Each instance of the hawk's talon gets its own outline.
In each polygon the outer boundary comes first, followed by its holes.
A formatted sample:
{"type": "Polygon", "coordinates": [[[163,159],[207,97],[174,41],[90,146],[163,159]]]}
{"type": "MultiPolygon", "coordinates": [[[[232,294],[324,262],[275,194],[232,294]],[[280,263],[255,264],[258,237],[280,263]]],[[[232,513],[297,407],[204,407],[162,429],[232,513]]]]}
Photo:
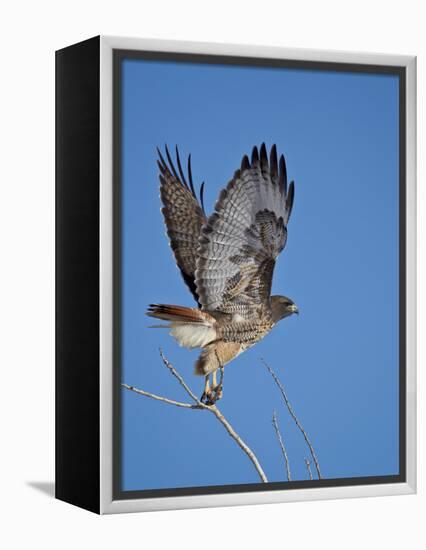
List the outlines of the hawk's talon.
{"type": "Polygon", "coordinates": [[[204,391],[200,399],[201,403],[205,405],[210,406],[214,405],[217,401],[221,399],[223,395],[223,388],[221,383],[213,388],[207,391],[204,391]]]}
{"type": "Polygon", "coordinates": [[[213,391],[215,395],[214,401],[215,399],[215,402],[221,399],[223,395],[223,388],[222,384],[218,384],[215,388],[212,389],[212,393],[213,391]]]}
{"type": "Polygon", "coordinates": [[[200,398],[200,402],[206,405],[210,404],[209,403],[210,398],[206,391],[204,391],[200,398]]]}

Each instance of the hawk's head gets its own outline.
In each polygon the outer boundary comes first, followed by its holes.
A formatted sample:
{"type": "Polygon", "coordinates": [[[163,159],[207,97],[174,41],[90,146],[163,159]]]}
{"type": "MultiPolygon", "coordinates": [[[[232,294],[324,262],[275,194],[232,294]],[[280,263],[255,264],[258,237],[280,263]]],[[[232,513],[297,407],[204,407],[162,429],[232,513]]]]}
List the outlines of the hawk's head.
{"type": "Polygon", "coordinates": [[[291,315],[295,313],[298,314],[299,312],[297,305],[289,298],[285,296],[275,295],[277,296],[271,296],[271,304],[272,316],[275,323],[282,319],[291,315]]]}

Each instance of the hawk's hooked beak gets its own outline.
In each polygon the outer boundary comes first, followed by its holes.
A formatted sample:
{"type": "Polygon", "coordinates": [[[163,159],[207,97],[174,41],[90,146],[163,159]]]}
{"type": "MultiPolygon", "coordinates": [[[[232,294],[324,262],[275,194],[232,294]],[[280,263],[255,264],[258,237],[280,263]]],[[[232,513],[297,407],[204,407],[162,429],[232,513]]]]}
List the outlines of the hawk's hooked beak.
{"type": "Polygon", "coordinates": [[[299,315],[299,310],[296,304],[292,304],[289,308],[289,309],[291,312],[296,314],[299,315]]]}

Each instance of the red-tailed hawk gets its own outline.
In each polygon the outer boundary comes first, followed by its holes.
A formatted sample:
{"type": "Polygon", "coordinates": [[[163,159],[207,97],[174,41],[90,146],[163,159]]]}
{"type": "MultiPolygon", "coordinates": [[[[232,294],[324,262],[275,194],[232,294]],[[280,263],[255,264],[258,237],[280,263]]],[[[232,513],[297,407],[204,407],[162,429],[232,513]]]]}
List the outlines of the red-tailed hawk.
{"type": "Polygon", "coordinates": [[[163,206],[162,211],[171,247],[184,280],[199,306],[193,308],[173,305],[151,304],[146,315],[167,321],[170,334],[185,348],[203,348],[195,366],[195,374],[205,375],[205,387],[202,400],[209,405],[219,398],[223,390],[216,383],[216,371],[267,335],[278,321],[299,311],[293,301],[285,296],[270,296],[275,260],[286,245],[287,227],[294,200],[294,182],[287,186],[287,175],[284,157],[277,158],[276,145],[272,146],[268,160],[265,143],[259,149],[254,146],[251,159],[244,155],[240,168],[219,196],[213,213],[207,218],[204,207],[202,183],[199,201],[194,188],[189,155],[186,179],[176,147],[177,171],[166,146],[167,163],[159,151],[160,193],[163,206]],[[210,374],[213,379],[210,387],[210,374]]]}

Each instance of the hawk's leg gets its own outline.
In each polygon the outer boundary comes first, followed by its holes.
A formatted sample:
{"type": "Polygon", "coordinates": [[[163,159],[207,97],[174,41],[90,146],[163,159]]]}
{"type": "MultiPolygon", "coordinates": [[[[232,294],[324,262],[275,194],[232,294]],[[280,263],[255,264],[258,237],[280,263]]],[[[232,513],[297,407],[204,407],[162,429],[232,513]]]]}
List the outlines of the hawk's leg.
{"type": "Polygon", "coordinates": [[[218,384],[217,381],[217,371],[215,371],[211,374],[212,380],[211,379],[212,384],[210,387],[210,375],[206,375],[205,380],[205,386],[203,394],[200,401],[207,405],[213,405],[217,401],[222,398],[223,392],[223,373],[224,371],[223,366],[220,366],[220,379],[218,384]]]}
{"type": "Polygon", "coordinates": [[[211,391],[214,392],[215,397],[215,401],[216,401],[222,398],[223,392],[223,386],[224,368],[221,364],[219,368],[220,370],[220,376],[219,383],[217,383],[217,371],[214,371],[213,375],[212,376],[212,382],[213,386],[211,391]]]}
{"type": "Polygon", "coordinates": [[[210,401],[211,390],[210,389],[210,382],[209,380],[210,376],[208,373],[205,377],[205,384],[203,393],[200,399],[201,402],[207,405],[211,404],[210,401]]]}

